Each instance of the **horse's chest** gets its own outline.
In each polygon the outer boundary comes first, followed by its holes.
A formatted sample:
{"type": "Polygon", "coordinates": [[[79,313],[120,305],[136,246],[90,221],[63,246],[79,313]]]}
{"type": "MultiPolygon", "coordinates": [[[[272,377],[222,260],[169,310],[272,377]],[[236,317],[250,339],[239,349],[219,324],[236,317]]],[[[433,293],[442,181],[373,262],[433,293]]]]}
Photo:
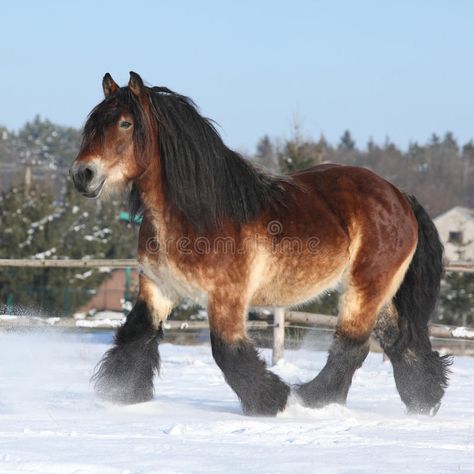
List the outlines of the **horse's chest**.
{"type": "Polygon", "coordinates": [[[176,267],[172,264],[165,260],[157,262],[151,262],[146,258],[141,260],[140,265],[140,271],[157,285],[165,296],[176,302],[184,298],[188,298],[203,306],[207,306],[207,293],[201,289],[193,278],[191,274],[187,274],[176,267]]]}

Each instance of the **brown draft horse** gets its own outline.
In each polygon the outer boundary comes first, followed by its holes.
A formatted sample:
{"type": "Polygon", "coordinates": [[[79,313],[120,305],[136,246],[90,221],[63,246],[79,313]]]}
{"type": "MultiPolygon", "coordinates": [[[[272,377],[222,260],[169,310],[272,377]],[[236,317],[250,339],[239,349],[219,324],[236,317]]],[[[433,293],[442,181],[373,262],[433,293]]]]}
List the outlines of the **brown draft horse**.
{"type": "Polygon", "coordinates": [[[96,389],[100,396],[123,403],[142,402],[153,398],[153,378],[159,367],[158,343],[162,335],[162,326],[176,302],[185,295],[208,307],[213,357],[240,400],[245,414],[274,415],[285,408],[291,390],[306,406],[319,407],[329,403],[344,403],[356,368],[361,366],[369,351],[369,337],[373,331],[393,365],[396,386],[409,412],[436,413],[447,384],[449,359],[431,350],[427,324],[436,304],[442,272],[442,246],[431,219],[419,203],[367,169],[326,164],[284,177],[263,173],[225,145],[210,121],[200,115],[193,101],[164,87],[146,87],[138,74],[131,72],[128,87],[119,87],[107,73],[103,80],[104,100],[92,110],[85,125],[81,149],[69,172],[78,191],[91,199],[120,188],[129,192],[132,209],[144,216],[139,232],[138,259],[141,265],[139,297],[95,374],[96,389]],[[304,303],[340,283],[343,289],[337,328],[325,367],[313,380],[291,388],[269,370],[246,335],[246,317],[249,305],[284,307],[304,303]]]}

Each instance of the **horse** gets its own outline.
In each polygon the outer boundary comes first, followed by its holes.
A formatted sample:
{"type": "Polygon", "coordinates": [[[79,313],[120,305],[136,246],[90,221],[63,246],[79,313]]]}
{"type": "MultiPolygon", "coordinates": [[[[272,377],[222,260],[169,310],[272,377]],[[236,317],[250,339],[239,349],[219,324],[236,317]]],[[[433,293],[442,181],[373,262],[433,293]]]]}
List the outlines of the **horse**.
{"type": "Polygon", "coordinates": [[[435,308],[443,270],[443,247],[431,218],[419,202],[366,168],[324,164],[285,176],[267,173],[225,145],[212,121],[202,116],[193,100],[165,87],[148,87],[137,73],[131,71],[128,85],[120,88],[107,72],[102,82],[105,98],[90,113],[85,123],[80,150],[69,171],[76,189],[86,197],[97,199],[117,192],[128,194],[132,214],[143,216],[138,235],[139,289],[137,300],[93,375],[98,396],[124,405],[148,401],[154,397],[154,376],[160,369],[159,343],[163,336],[163,323],[181,298],[188,297],[208,308],[212,356],[236,395],[245,415],[273,416],[284,410],[292,393],[306,407],[320,407],[332,403],[345,404],[354,374],[369,353],[369,338],[373,333],[391,362],[397,390],[409,413],[435,414],[448,384],[450,358],[432,350],[427,325],[435,308]],[[308,382],[290,386],[268,368],[245,331],[249,305],[285,307],[300,305],[339,285],[342,289],[337,326],[326,364],[317,376],[308,382]]]}

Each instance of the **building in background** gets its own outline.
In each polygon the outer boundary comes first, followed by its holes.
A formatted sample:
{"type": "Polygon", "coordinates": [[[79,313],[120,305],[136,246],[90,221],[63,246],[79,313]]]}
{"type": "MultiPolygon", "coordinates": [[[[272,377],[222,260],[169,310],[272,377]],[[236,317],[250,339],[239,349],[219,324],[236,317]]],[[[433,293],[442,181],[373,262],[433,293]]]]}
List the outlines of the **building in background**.
{"type": "Polygon", "coordinates": [[[112,272],[110,278],[108,278],[98,287],[94,296],[83,306],[76,312],[82,314],[93,313],[97,311],[103,311],[124,312],[127,308],[126,301],[134,301],[138,290],[138,272],[134,269],[120,269],[112,272]]]}
{"type": "Polygon", "coordinates": [[[445,247],[445,258],[450,261],[474,261],[474,209],[456,206],[435,218],[434,221],[442,241],[445,247]]]}

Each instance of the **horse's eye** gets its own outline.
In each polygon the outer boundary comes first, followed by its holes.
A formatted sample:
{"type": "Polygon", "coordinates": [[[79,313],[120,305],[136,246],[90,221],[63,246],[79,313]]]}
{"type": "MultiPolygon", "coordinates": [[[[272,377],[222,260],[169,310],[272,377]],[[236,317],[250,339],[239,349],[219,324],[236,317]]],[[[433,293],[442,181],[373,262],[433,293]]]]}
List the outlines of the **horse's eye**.
{"type": "Polygon", "coordinates": [[[120,128],[126,129],[130,128],[132,124],[130,122],[126,121],[121,121],[120,124],[120,128]]]}

